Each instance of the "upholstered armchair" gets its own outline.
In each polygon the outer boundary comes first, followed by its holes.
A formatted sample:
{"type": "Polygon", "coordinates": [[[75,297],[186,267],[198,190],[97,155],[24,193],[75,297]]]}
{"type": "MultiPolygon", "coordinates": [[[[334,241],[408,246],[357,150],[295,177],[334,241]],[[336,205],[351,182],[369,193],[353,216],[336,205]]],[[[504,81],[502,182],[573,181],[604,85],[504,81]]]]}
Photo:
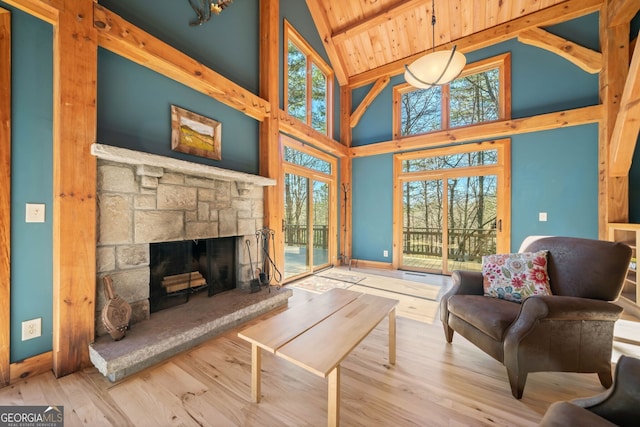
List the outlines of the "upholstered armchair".
{"type": "Polygon", "coordinates": [[[610,389],[592,397],[577,399],[567,402],[556,402],[550,406],[540,423],[540,427],[568,427],[573,426],[580,427],[587,426],[591,427],[602,426],[637,426],[640,420],[640,359],[626,356],[621,356],[617,363],[614,384],[610,389]]]}
{"type": "Polygon", "coordinates": [[[530,237],[524,241],[519,253],[546,251],[548,281],[552,295],[537,295],[528,297],[521,303],[484,295],[482,272],[454,271],[452,275],[453,286],[441,299],[441,317],[447,342],[451,343],[455,331],[497,360],[505,365],[513,396],[521,399],[528,373],[546,371],[597,373],[601,384],[608,389],[612,384],[611,359],[614,325],[623,309],[612,302],[619,297],[631,256],[631,250],[626,244],[580,238],[562,237],[530,237]]]}

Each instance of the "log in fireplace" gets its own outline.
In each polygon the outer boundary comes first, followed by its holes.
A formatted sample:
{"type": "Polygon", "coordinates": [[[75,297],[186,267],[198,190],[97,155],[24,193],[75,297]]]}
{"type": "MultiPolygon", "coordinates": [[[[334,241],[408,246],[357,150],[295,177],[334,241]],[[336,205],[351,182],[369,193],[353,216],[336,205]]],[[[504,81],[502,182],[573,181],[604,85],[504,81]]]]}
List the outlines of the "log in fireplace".
{"type": "Polygon", "coordinates": [[[206,292],[210,298],[215,294],[236,288],[236,261],[235,257],[237,237],[225,237],[221,238],[197,239],[182,241],[151,243],[149,248],[150,252],[150,267],[149,296],[151,313],[180,304],[188,302],[190,297],[197,293],[206,292]]]}

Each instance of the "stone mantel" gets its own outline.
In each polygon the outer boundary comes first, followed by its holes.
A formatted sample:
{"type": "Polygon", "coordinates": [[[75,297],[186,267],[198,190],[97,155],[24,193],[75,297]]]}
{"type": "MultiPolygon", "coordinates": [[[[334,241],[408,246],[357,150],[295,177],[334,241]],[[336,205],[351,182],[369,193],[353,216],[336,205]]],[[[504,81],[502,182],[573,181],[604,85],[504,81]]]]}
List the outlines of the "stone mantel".
{"type": "Polygon", "coordinates": [[[235,181],[239,188],[243,184],[248,184],[260,186],[272,186],[276,185],[276,180],[256,175],[216,167],[153,154],[136,151],[108,145],[94,143],[91,147],[91,154],[100,159],[127,164],[143,166],[160,167],[169,170],[199,177],[215,179],[223,181],[235,181]]]}

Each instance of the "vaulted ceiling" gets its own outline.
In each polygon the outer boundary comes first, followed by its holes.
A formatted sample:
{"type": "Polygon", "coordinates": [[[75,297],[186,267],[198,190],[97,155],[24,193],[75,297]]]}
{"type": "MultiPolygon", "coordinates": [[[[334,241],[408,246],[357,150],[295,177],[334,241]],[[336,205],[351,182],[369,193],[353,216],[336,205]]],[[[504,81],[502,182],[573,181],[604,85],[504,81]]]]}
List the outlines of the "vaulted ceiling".
{"type": "MultiPolygon", "coordinates": [[[[516,20],[563,3],[576,3],[565,0],[436,0],[433,8],[431,0],[307,0],[307,4],[322,38],[340,84],[346,84],[349,79],[386,66],[402,66],[434,47],[432,20],[432,10],[435,10],[435,48],[450,48],[458,40],[494,28],[505,33],[505,23],[516,20]]],[[[557,21],[562,20],[562,9],[557,7],[553,17],[557,21]]],[[[463,51],[469,46],[457,46],[463,51]]],[[[601,3],[587,0],[583,3],[601,3]]]]}

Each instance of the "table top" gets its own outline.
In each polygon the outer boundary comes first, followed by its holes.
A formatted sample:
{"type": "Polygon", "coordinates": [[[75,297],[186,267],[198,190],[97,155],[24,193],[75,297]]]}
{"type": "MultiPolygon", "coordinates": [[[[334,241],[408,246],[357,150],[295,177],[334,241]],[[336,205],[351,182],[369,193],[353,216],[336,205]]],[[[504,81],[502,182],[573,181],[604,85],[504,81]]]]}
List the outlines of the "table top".
{"type": "Polygon", "coordinates": [[[279,356],[320,376],[325,377],[396,307],[397,300],[341,289],[333,289],[311,299],[305,303],[295,306],[264,321],[238,332],[239,337],[279,356]]]}

